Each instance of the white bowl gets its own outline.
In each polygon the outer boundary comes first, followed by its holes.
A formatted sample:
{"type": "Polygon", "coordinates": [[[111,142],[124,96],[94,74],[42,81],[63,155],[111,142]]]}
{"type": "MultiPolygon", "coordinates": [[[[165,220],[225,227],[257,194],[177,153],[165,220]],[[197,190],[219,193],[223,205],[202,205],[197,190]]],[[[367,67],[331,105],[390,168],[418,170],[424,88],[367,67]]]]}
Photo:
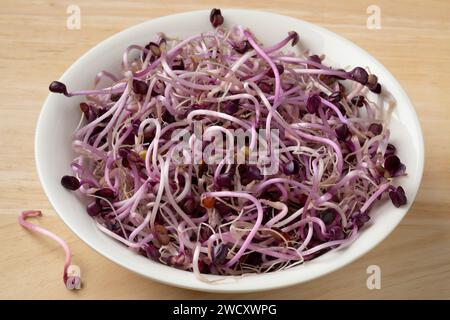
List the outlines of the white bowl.
{"type": "MultiPolygon", "coordinates": [[[[315,25],[289,17],[265,12],[242,10],[222,10],[226,26],[238,24],[248,27],[267,45],[274,43],[285,36],[288,31],[294,30],[299,33],[302,47],[310,48],[312,53],[324,53],[342,66],[366,66],[379,77],[380,83],[391,91],[398,103],[391,126],[392,140],[398,148],[399,156],[406,165],[408,176],[399,181],[407,192],[408,204],[400,208],[396,208],[388,201],[378,205],[371,212],[371,223],[363,229],[356,241],[347,247],[329,252],[318,258],[301,265],[285,271],[237,278],[229,277],[220,283],[210,284],[197,280],[193,273],[179,270],[151,261],[130,251],[126,247],[110,238],[97,229],[93,221],[86,213],[84,204],[73,194],[65,190],[60,184],[61,176],[71,173],[69,165],[74,156],[71,147],[71,135],[79,120],[79,103],[81,99],[69,98],[56,94],[50,94],[45,102],[37,125],[35,146],[38,173],[45,192],[54,208],[66,224],[86,243],[98,252],[116,263],[139,274],[157,281],[176,286],[198,290],[220,292],[245,292],[272,289],[300,283],[316,278],[343,267],[369,251],[389,235],[405,215],[413,201],[420,184],[424,162],[424,148],[421,128],[412,104],[398,82],[376,59],[349,41],[333,33],[315,25]]],[[[90,50],[73,64],[63,75],[60,80],[68,85],[71,91],[90,87],[97,72],[101,70],[118,70],[123,51],[131,44],[144,44],[153,38],[156,32],[163,32],[170,36],[177,36],[183,38],[196,33],[212,30],[209,21],[209,11],[196,11],[163,17],[140,24],[119,33],[102,42],[90,50]]]]}

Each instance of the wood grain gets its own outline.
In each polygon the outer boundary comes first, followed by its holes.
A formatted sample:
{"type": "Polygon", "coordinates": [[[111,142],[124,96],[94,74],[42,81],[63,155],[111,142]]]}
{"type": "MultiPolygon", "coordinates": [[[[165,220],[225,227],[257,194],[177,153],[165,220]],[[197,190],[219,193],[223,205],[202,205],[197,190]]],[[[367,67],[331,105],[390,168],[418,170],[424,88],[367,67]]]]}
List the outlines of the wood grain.
{"type": "Polygon", "coordinates": [[[0,98],[0,298],[42,298],[65,299],[77,298],[174,299],[234,299],[253,298],[328,299],[332,298],[381,299],[395,298],[424,299],[450,299],[450,294],[450,94],[450,1],[328,1],[324,0],[308,1],[292,0],[270,1],[183,1],[179,0],[161,1],[84,1],[32,1],[0,0],[0,98]],[[117,266],[90,249],[69,230],[56,215],[43,193],[35,170],[33,148],[35,124],[51,80],[58,78],[71,63],[96,43],[121,30],[146,20],[173,13],[199,9],[208,9],[214,6],[222,8],[233,7],[250,8],[271,11],[303,19],[325,27],[351,40],[378,58],[399,80],[411,98],[420,117],[426,144],[426,162],[423,182],[413,207],[401,224],[382,244],[359,260],[336,272],[312,282],[284,289],[258,293],[237,295],[208,294],[170,287],[145,279],[117,266]],[[21,229],[16,222],[19,211],[31,208],[42,209],[46,216],[38,222],[56,232],[68,241],[74,253],[74,261],[81,266],[85,288],[79,292],[68,292],[61,281],[63,251],[54,243],[21,229]],[[368,290],[366,286],[366,267],[372,264],[380,265],[382,272],[382,290],[368,290]],[[82,17],[81,30],[66,30],[66,7],[73,3],[80,5],[82,17]],[[372,3],[381,8],[382,30],[366,29],[366,8],[372,3]]]}

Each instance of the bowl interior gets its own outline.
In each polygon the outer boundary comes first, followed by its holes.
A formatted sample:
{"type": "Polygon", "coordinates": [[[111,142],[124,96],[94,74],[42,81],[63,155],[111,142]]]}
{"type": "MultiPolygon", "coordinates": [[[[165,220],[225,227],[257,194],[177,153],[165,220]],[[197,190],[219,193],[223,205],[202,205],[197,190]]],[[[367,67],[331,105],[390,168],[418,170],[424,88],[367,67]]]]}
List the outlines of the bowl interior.
{"type": "MultiPolygon", "coordinates": [[[[349,263],[370,250],[385,238],[403,218],[414,199],[421,180],[423,168],[423,137],[417,117],[410,101],[401,87],[391,74],[375,59],[357,46],[333,33],[314,25],[289,17],[264,12],[241,10],[222,10],[226,26],[240,24],[251,29],[257,37],[267,45],[273,44],[285,36],[288,31],[294,30],[299,33],[302,48],[309,48],[312,54],[325,53],[330,61],[340,62],[334,66],[368,66],[379,78],[380,83],[391,92],[397,102],[391,127],[392,136],[391,140],[398,148],[399,156],[406,165],[408,176],[400,181],[407,193],[408,205],[397,209],[388,201],[374,207],[370,224],[361,232],[357,240],[348,247],[333,251],[303,265],[281,272],[235,278],[229,277],[223,281],[212,284],[201,282],[191,273],[164,266],[137,255],[99,231],[90,217],[86,214],[83,202],[74,195],[62,188],[59,181],[62,175],[70,173],[70,163],[74,156],[71,150],[71,135],[79,121],[79,98],[69,98],[54,94],[49,95],[42,109],[36,132],[36,162],[40,179],[47,196],[57,212],[67,225],[85,242],[98,252],[115,262],[135,272],[158,281],[177,286],[200,290],[224,292],[237,292],[263,290],[295,284],[310,280],[335,270],[349,263]]],[[[156,32],[163,32],[167,35],[183,38],[201,32],[212,30],[208,19],[209,11],[197,11],[159,18],[146,22],[119,33],[102,42],[85,54],[66,71],[60,79],[72,90],[91,87],[96,73],[102,70],[118,71],[124,49],[131,44],[145,44],[155,37],[156,32]]]]}

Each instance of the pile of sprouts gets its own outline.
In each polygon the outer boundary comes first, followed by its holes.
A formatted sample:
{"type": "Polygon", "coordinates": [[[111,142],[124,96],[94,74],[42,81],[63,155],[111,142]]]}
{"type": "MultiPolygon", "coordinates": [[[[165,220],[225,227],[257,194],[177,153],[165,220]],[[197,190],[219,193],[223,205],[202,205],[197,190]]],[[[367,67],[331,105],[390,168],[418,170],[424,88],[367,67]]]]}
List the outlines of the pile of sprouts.
{"type": "Polygon", "coordinates": [[[80,106],[82,120],[73,137],[73,148],[78,155],[71,164],[73,174],[62,177],[61,184],[88,201],[87,211],[102,232],[119,241],[137,253],[169,266],[190,271],[203,278],[202,274],[231,275],[271,272],[296,266],[334,249],[351,243],[370,218],[369,213],[375,203],[388,196],[396,207],[406,204],[405,190],[394,184],[395,178],[405,174],[405,167],[397,156],[395,146],[389,143],[389,121],[394,101],[375,76],[360,66],[346,71],[324,65],[325,56],[294,49],[302,38],[293,30],[273,46],[266,46],[243,26],[222,27],[224,19],[219,9],[213,9],[209,18],[214,29],[179,40],[160,33],[146,45],[129,45],[123,55],[120,75],[103,70],[94,79],[94,89],[70,92],[64,83],[53,81],[49,91],[69,96],[85,96],[80,106]],[[192,146],[200,137],[194,133],[194,123],[201,124],[204,135],[218,134],[233,138],[235,130],[241,129],[249,133],[249,143],[218,162],[207,159],[180,163],[174,160],[179,140],[173,138],[178,129],[193,133],[187,145],[192,146]],[[257,163],[233,161],[239,152],[250,157],[260,136],[266,137],[270,160],[278,159],[277,170],[268,173],[257,163]],[[272,131],[278,132],[277,153],[273,148],[272,131]],[[98,89],[100,82],[109,84],[98,89]]]}

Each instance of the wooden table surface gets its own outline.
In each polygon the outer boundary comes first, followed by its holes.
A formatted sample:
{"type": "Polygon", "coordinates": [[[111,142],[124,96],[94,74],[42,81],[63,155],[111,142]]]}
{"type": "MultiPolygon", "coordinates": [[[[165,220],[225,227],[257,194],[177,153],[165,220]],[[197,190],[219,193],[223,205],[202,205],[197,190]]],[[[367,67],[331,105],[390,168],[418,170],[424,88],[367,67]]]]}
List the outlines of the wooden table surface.
{"type": "Polygon", "coordinates": [[[35,1],[0,0],[0,298],[105,299],[209,299],[213,298],[238,299],[280,298],[289,299],[378,299],[401,298],[414,299],[450,299],[450,23],[450,1],[347,1],[307,0],[191,1],[171,0],[111,1],[107,0],[35,1]],[[116,265],[92,250],[73,234],[58,217],[45,196],[38,180],[34,160],[34,134],[37,118],[48,91],[48,84],[59,77],[79,56],[103,39],[121,30],[149,19],[174,13],[213,7],[239,7],[265,10],[300,18],[325,27],[351,40],[379,59],[396,77],[408,93],[419,115],[425,137],[426,153],[425,170],[421,187],[412,209],[396,230],[378,247],[355,262],[325,277],[300,285],[274,291],[237,295],[203,293],[166,286],[143,278],[116,265]],[[63,252],[53,241],[28,233],[15,222],[20,211],[29,208],[42,209],[45,215],[39,222],[67,240],[73,251],[73,261],[81,267],[85,289],[78,292],[71,292],[65,289],[61,279],[63,252]],[[66,26],[68,4],[77,4],[81,10],[81,30],[68,30],[66,26]],[[382,278],[380,290],[368,290],[366,286],[368,265],[380,265],[382,278]],[[381,11],[381,30],[371,30],[366,27],[368,5],[377,5],[381,11]]]}

